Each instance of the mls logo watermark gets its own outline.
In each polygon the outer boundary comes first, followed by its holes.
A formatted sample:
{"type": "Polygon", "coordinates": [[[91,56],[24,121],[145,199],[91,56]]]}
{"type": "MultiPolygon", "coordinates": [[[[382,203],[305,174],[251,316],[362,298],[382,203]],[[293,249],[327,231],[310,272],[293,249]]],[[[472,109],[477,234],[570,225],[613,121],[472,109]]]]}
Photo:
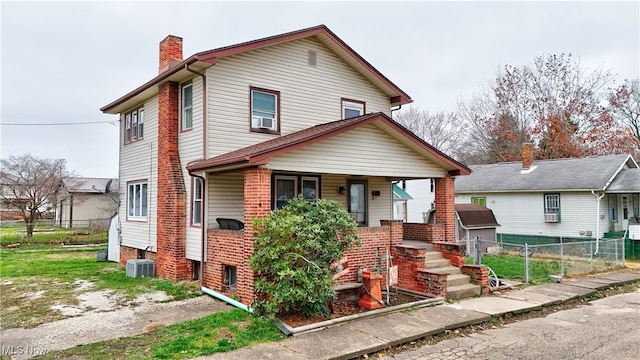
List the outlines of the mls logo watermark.
{"type": "Polygon", "coordinates": [[[25,346],[8,346],[2,345],[1,349],[0,356],[15,356],[22,355],[35,356],[44,355],[49,351],[45,348],[42,348],[30,346],[29,345],[25,346]]]}

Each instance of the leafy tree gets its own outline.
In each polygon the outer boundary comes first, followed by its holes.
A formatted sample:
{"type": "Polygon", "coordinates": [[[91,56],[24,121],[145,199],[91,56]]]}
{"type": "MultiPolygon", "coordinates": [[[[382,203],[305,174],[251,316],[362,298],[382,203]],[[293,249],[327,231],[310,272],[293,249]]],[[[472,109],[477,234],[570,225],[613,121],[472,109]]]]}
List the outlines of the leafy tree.
{"type": "Polygon", "coordinates": [[[19,156],[12,156],[1,160],[0,183],[1,187],[0,196],[10,209],[18,211],[25,223],[28,237],[32,237],[34,228],[44,212],[49,211],[56,204],[56,193],[62,177],[68,174],[65,168],[65,160],[59,159],[41,159],[28,154],[19,156]]]}
{"type": "Polygon", "coordinates": [[[271,316],[292,311],[300,311],[307,317],[329,314],[328,300],[335,297],[332,263],[341,258],[344,252],[359,243],[357,232],[357,225],[346,210],[336,201],[323,199],[311,202],[297,196],[281,209],[273,211],[266,217],[253,219],[253,225],[256,230],[254,241],[254,252],[248,262],[256,273],[255,287],[259,296],[252,306],[258,313],[271,316]]]}
{"type": "Polygon", "coordinates": [[[503,114],[498,119],[496,124],[487,124],[490,126],[487,130],[490,140],[488,144],[488,163],[515,161],[521,159],[521,144],[531,142],[530,136],[526,130],[519,127],[515,118],[507,114],[503,114]]]}

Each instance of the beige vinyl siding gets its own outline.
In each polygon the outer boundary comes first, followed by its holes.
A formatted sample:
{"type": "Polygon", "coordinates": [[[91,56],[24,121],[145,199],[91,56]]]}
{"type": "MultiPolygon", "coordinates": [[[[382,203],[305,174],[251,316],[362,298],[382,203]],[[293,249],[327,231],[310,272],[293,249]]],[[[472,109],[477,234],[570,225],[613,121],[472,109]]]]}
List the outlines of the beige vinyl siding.
{"type": "Polygon", "coordinates": [[[226,218],[231,218],[244,221],[244,211],[243,213],[244,202],[243,198],[244,194],[244,176],[242,172],[209,175],[207,179],[208,184],[207,187],[208,194],[206,207],[207,209],[206,215],[208,218],[208,228],[219,228],[215,219],[219,217],[226,218]]]}
{"type": "Polygon", "coordinates": [[[269,162],[270,167],[274,170],[345,174],[399,177],[420,177],[424,178],[443,177],[447,174],[444,169],[426,159],[401,143],[377,128],[373,125],[367,125],[330,138],[315,144],[274,157],[269,162]]]}
{"type": "MultiPolygon", "coordinates": [[[[201,256],[201,227],[191,227],[192,197],[192,179],[185,167],[189,162],[202,159],[203,153],[203,135],[202,128],[203,120],[202,103],[203,99],[202,84],[202,80],[200,77],[192,78],[192,126],[191,130],[179,132],[178,143],[179,151],[186,193],[186,212],[187,216],[186,223],[186,258],[193,260],[200,260],[201,256]]],[[[182,121],[182,107],[180,104],[180,125],[182,121]]],[[[182,93],[182,85],[180,88],[180,96],[182,93]]],[[[207,226],[205,218],[205,222],[202,226],[207,226]]],[[[179,103],[182,104],[182,99],[179,103]]]]}
{"type": "Polygon", "coordinates": [[[122,228],[122,245],[141,249],[145,249],[150,246],[149,250],[156,252],[157,248],[156,234],[157,170],[157,131],[158,102],[156,97],[144,103],[144,139],[123,146],[123,115],[121,115],[120,138],[120,164],[119,169],[120,191],[120,202],[119,215],[122,228]],[[146,180],[148,184],[148,199],[147,222],[127,221],[127,201],[128,181],[146,180]]]}
{"type": "Polygon", "coordinates": [[[368,188],[367,190],[369,214],[369,219],[368,226],[380,226],[380,220],[393,220],[392,187],[392,183],[384,178],[376,177],[368,178],[368,188]],[[371,195],[372,191],[380,191],[380,196],[375,199],[373,199],[371,195]]]}
{"type": "Polygon", "coordinates": [[[343,186],[347,189],[347,178],[343,175],[339,175],[323,174],[321,177],[321,198],[325,199],[334,200],[338,202],[347,209],[348,196],[347,193],[343,194],[338,194],[338,187],[343,186]]]}
{"type": "MultiPolygon", "coordinates": [[[[496,220],[501,226],[496,229],[498,233],[580,238],[595,239],[596,235],[596,204],[595,197],[587,192],[560,192],[560,223],[544,223],[544,200],[543,193],[500,193],[468,194],[456,194],[455,203],[471,203],[471,197],[486,196],[486,206],[493,210],[496,220]],[[589,237],[580,234],[581,231],[591,231],[593,236],[589,237]]],[[[600,220],[600,236],[608,229],[606,203],[601,202],[600,209],[600,214],[606,217],[600,220]]]]}
{"type": "Polygon", "coordinates": [[[280,92],[280,108],[281,134],[285,134],[323,123],[339,120],[341,116],[341,98],[366,101],[366,113],[383,111],[390,115],[390,100],[387,96],[320,43],[312,39],[303,39],[219,59],[216,64],[207,70],[208,92],[208,140],[209,157],[224,153],[273,138],[277,135],[251,133],[249,124],[250,110],[249,98],[251,86],[280,92]],[[317,66],[307,65],[308,50],[315,50],[317,54],[317,66]]]}

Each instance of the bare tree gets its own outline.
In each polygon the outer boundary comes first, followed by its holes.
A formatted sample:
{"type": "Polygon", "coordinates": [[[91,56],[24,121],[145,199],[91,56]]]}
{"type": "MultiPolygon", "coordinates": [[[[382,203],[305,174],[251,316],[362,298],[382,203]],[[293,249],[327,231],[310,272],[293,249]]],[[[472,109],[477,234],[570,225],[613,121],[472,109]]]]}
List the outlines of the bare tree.
{"type": "Polygon", "coordinates": [[[615,114],[626,127],[627,131],[627,134],[633,137],[632,142],[635,143],[636,151],[640,151],[640,79],[634,79],[630,81],[626,80],[624,84],[613,90],[609,97],[609,103],[615,110],[615,114]]]}
{"type": "Polygon", "coordinates": [[[466,133],[458,124],[457,114],[453,113],[438,112],[433,114],[413,106],[410,106],[394,114],[394,119],[399,123],[434,147],[451,157],[458,158],[464,142],[466,138],[466,133]]]}
{"type": "Polygon", "coordinates": [[[612,118],[612,108],[605,104],[606,88],[613,83],[613,77],[610,72],[601,69],[589,72],[582,67],[579,62],[573,60],[571,54],[537,56],[531,65],[517,67],[508,65],[498,72],[495,80],[486,88],[470,100],[459,104],[457,113],[470,130],[470,140],[484,148],[485,158],[488,162],[513,160],[515,149],[519,149],[522,141],[529,139],[539,145],[542,140],[545,144],[546,150],[537,156],[584,156],[596,154],[626,152],[626,139],[623,128],[612,118]],[[498,137],[499,148],[507,149],[501,158],[492,146],[496,144],[496,135],[503,134],[509,135],[498,137]],[[558,141],[568,142],[557,147],[552,151],[547,151],[550,145],[558,141]],[[555,139],[553,134],[563,134],[561,138],[555,139]],[[572,151],[563,152],[564,148],[572,151]],[[557,131],[564,128],[568,131],[557,131]]]}
{"type": "Polygon", "coordinates": [[[62,177],[68,175],[65,166],[65,160],[59,159],[41,159],[27,154],[19,156],[12,156],[1,160],[2,168],[0,172],[0,181],[2,188],[0,195],[10,209],[16,210],[21,216],[25,223],[28,237],[32,237],[34,228],[44,212],[49,211],[56,202],[56,193],[62,177]]]}

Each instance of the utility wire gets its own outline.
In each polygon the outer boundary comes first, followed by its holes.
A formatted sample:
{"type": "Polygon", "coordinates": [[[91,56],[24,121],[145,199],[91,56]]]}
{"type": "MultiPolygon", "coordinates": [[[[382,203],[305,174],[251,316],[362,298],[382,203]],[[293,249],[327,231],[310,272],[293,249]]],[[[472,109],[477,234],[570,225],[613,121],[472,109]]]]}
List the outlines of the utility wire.
{"type": "Polygon", "coordinates": [[[63,125],[61,126],[70,125],[88,125],[105,123],[109,123],[113,124],[113,121],[96,121],[94,122],[79,122],[57,123],[0,123],[0,125],[23,126],[56,126],[63,125]]]}

